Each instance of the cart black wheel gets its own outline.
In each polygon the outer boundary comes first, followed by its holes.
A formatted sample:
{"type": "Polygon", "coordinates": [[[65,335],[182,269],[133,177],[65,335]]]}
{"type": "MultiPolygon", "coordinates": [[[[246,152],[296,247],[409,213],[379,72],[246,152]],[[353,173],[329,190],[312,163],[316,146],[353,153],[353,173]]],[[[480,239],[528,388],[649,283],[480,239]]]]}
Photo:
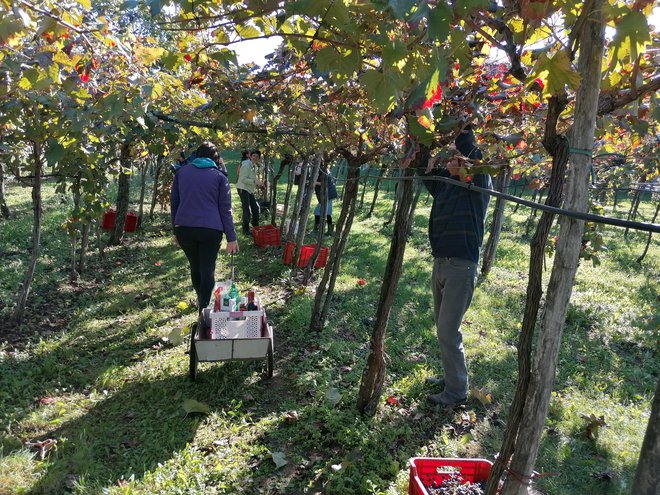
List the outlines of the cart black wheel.
{"type": "Polygon", "coordinates": [[[272,342],[268,345],[267,357],[266,368],[266,374],[265,378],[270,380],[273,376],[274,370],[274,356],[272,342]]]}
{"type": "Polygon", "coordinates": [[[191,381],[195,381],[197,370],[198,362],[195,344],[195,339],[197,332],[198,324],[194,323],[191,328],[190,339],[190,345],[189,356],[190,360],[189,367],[189,376],[191,381]]]}

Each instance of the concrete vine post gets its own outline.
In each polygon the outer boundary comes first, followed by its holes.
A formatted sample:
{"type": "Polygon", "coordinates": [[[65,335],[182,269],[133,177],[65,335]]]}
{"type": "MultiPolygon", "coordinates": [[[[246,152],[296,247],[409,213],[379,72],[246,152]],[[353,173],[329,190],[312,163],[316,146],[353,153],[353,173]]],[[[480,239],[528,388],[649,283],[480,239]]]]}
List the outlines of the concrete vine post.
{"type": "MultiPolygon", "coordinates": [[[[529,389],[510,470],[517,475],[507,477],[502,491],[503,495],[526,495],[538,452],[542,431],[547,415],[557,364],[558,353],[570,298],[577,270],[585,221],[564,216],[561,222],[556,254],[547,292],[544,314],[529,389]]],[[[587,15],[585,28],[581,36],[578,67],[582,80],[576,96],[574,124],[570,136],[571,149],[569,174],[567,180],[565,208],[579,212],[586,212],[588,208],[588,197],[591,160],[600,87],[601,67],[604,45],[603,0],[593,0],[583,5],[587,15]]]]}

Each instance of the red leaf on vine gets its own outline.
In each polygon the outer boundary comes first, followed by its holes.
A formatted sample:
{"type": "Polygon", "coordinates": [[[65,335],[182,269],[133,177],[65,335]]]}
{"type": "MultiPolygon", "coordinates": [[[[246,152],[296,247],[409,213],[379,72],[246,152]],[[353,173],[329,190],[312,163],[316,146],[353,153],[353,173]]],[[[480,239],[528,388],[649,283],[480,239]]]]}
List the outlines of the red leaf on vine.
{"type": "Polygon", "coordinates": [[[423,108],[431,108],[436,101],[441,101],[442,97],[442,89],[440,84],[438,83],[437,87],[434,89],[431,95],[424,103],[422,107],[423,108]]]}

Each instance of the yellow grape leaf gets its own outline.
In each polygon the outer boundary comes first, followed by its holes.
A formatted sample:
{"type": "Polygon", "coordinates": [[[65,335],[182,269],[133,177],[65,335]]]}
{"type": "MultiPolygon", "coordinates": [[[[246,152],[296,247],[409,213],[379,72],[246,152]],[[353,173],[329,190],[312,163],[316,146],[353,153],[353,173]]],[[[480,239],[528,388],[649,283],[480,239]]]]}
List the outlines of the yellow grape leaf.
{"type": "Polygon", "coordinates": [[[430,118],[426,115],[420,115],[418,118],[418,123],[427,129],[432,129],[433,124],[430,118]]]}
{"type": "Polygon", "coordinates": [[[492,393],[487,392],[482,388],[474,388],[470,390],[470,395],[478,400],[485,406],[492,404],[493,400],[492,393]]]}
{"type": "Polygon", "coordinates": [[[541,80],[543,84],[543,92],[544,96],[551,96],[559,94],[563,92],[566,86],[572,89],[577,89],[581,81],[581,77],[573,67],[569,58],[564,50],[558,52],[551,58],[545,53],[540,56],[532,72],[527,79],[533,83],[537,79],[541,80]]]}
{"type": "Polygon", "coordinates": [[[135,48],[135,55],[143,64],[148,66],[152,64],[159,59],[165,52],[164,48],[156,47],[148,47],[143,46],[135,48]]]}

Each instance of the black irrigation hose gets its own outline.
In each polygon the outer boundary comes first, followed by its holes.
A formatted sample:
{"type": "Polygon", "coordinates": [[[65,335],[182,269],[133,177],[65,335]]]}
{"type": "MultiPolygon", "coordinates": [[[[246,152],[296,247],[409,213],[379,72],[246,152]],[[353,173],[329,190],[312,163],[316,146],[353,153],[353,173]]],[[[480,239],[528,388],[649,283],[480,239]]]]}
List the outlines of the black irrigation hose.
{"type": "Polygon", "coordinates": [[[401,177],[389,178],[383,177],[382,180],[391,180],[395,181],[402,180],[436,180],[478,192],[505,199],[522,205],[556,214],[591,222],[627,228],[647,232],[656,233],[660,233],[660,224],[636,222],[591,214],[578,212],[561,208],[553,207],[527,200],[511,195],[497,191],[476,186],[471,183],[464,183],[447,177],[435,176],[426,177],[422,176],[416,176],[412,177],[401,177]]]}

